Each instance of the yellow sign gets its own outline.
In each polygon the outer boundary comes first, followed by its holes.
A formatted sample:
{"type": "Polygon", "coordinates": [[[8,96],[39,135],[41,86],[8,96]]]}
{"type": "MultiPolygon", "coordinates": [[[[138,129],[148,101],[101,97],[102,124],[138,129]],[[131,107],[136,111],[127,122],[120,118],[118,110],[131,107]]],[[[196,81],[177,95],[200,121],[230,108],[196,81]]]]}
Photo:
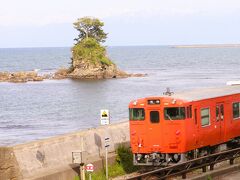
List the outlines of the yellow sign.
{"type": "Polygon", "coordinates": [[[104,117],[108,117],[108,113],[105,111],[103,111],[101,116],[104,117]]]}
{"type": "Polygon", "coordinates": [[[101,125],[106,125],[110,123],[110,121],[109,110],[105,109],[103,110],[101,110],[100,114],[101,118],[100,116],[101,121],[101,125]]]}

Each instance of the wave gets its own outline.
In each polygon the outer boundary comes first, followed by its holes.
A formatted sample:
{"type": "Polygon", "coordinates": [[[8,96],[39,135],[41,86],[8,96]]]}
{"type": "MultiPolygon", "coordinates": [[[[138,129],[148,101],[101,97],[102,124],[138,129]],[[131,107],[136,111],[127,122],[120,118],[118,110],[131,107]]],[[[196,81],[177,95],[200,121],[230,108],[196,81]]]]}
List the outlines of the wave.
{"type": "Polygon", "coordinates": [[[25,129],[32,128],[32,126],[28,125],[7,125],[5,126],[0,126],[0,129],[25,129]]]}

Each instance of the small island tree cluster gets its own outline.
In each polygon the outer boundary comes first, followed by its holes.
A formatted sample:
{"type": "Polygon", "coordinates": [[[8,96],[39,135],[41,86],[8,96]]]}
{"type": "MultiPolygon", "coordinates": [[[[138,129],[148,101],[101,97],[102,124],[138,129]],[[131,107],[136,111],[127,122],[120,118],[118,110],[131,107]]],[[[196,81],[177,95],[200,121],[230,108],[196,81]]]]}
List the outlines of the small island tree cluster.
{"type": "Polygon", "coordinates": [[[77,38],[75,38],[76,43],[72,49],[72,69],[70,74],[73,78],[92,79],[111,78],[120,76],[126,78],[127,74],[117,69],[116,65],[108,58],[106,53],[106,49],[101,43],[105,42],[107,35],[103,30],[104,23],[99,20],[100,19],[89,17],[84,17],[79,19],[74,23],[73,22],[74,27],[79,33],[77,38]]]}
{"type": "Polygon", "coordinates": [[[73,39],[76,40],[78,44],[79,43],[83,40],[89,38],[95,39],[98,42],[105,42],[105,41],[107,37],[107,33],[104,32],[102,28],[104,25],[105,24],[98,19],[94,18],[85,17],[79,19],[74,23],[73,23],[75,30],[76,28],[79,32],[78,38],[73,39]]]}
{"type": "Polygon", "coordinates": [[[96,18],[95,18],[86,17],[78,19],[75,23],[73,23],[74,27],[79,33],[78,37],[74,39],[76,42],[75,46],[72,48],[73,56],[73,67],[77,67],[83,60],[84,64],[89,63],[97,65],[100,63],[108,65],[112,64],[112,62],[108,59],[106,55],[106,51],[105,47],[100,44],[101,43],[105,42],[107,35],[103,30],[104,23],[100,21],[100,20],[96,18]]]}

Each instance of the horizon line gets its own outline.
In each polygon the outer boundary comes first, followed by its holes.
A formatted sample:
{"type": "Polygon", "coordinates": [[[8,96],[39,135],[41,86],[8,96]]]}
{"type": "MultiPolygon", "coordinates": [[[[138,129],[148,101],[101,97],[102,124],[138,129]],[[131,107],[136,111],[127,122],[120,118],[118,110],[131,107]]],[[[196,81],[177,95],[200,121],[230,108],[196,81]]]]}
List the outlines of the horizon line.
{"type": "MultiPolygon", "coordinates": [[[[135,47],[152,46],[163,46],[167,47],[182,48],[206,47],[240,47],[240,43],[210,43],[202,44],[198,43],[196,44],[173,44],[163,45],[159,44],[159,45],[154,44],[142,45],[103,45],[106,47],[135,47]]],[[[70,48],[74,46],[24,46],[22,47],[0,47],[0,49],[20,49],[41,48],[70,48]]]]}

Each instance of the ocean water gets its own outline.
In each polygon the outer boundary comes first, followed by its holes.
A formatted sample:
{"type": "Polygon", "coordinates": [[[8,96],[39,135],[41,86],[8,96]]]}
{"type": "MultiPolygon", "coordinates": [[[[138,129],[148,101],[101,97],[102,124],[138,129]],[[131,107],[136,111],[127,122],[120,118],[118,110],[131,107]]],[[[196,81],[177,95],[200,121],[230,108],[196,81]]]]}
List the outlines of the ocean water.
{"type": "MultiPolygon", "coordinates": [[[[0,146],[12,145],[26,142],[93,127],[99,126],[100,122],[100,109],[110,109],[111,123],[119,122],[128,119],[128,104],[131,100],[147,96],[154,96],[161,95],[165,91],[166,87],[170,87],[172,91],[187,91],[193,89],[204,87],[208,87],[225,86],[226,82],[232,80],[240,80],[240,48],[175,48],[164,46],[141,46],[137,47],[108,47],[108,55],[121,69],[131,73],[148,73],[146,77],[137,77],[123,79],[95,80],[50,80],[42,82],[31,82],[22,84],[6,83],[0,83],[0,146]]],[[[0,71],[24,71],[37,69],[41,72],[52,72],[61,67],[68,67],[70,62],[71,52],[70,48],[28,48],[24,49],[0,49],[0,71]]]]}

